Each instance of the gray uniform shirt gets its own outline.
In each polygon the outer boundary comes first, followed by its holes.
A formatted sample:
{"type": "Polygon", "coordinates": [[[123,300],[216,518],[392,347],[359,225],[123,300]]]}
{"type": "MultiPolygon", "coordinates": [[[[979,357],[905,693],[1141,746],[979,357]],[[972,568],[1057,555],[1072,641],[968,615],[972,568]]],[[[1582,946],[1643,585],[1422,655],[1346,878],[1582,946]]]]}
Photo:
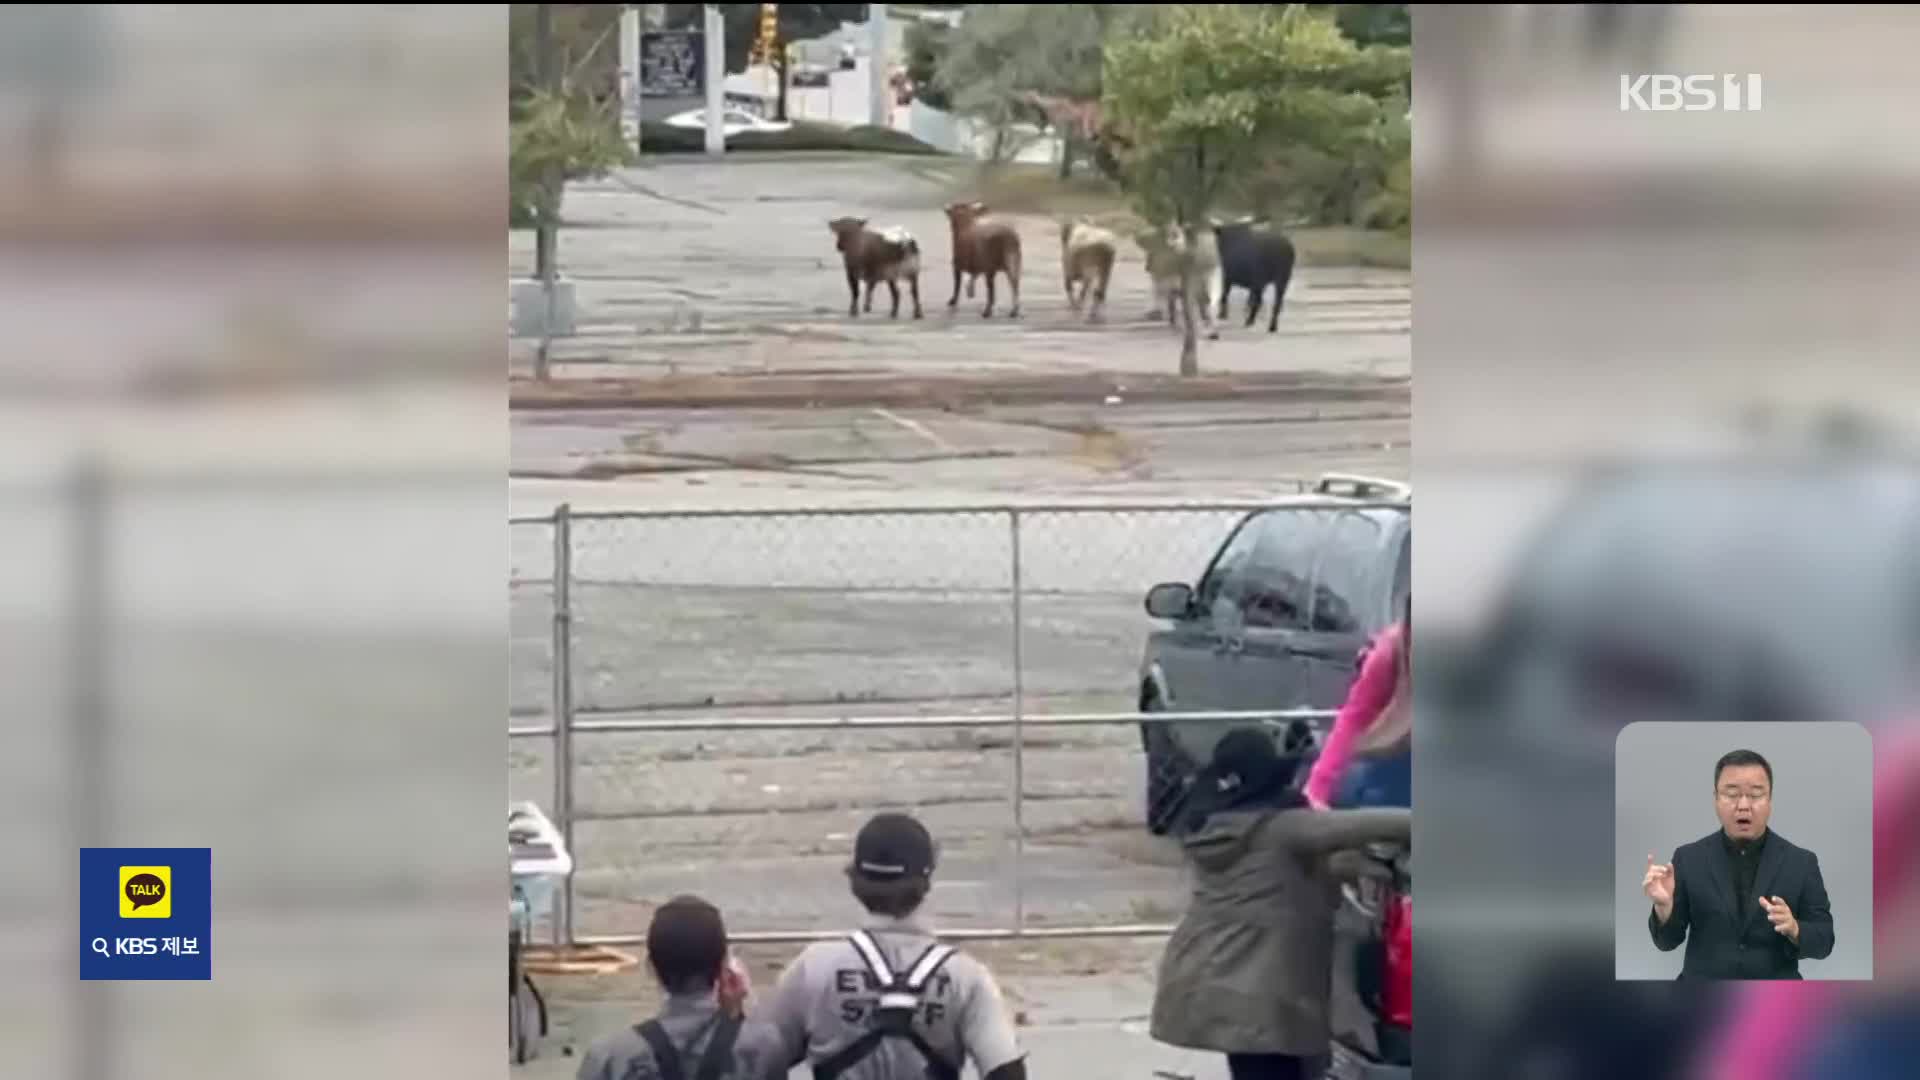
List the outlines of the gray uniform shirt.
{"type": "MultiPolygon", "coordinates": [[[[596,1041],[587,1049],[576,1074],[577,1080],[657,1080],[662,1076],[651,1049],[635,1025],[629,1025],[596,1041]]],[[[680,1053],[682,1070],[687,1080],[693,1080],[720,1015],[714,995],[710,992],[700,995],[673,995],[655,1018],[680,1053]]],[[[731,1069],[723,1074],[724,1080],[784,1080],[789,1070],[779,1034],[771,1025],[750,1018],[743,1025],[736,1040],[731,1069]]]]}
{"type": "MultiPolygon", "coordinates": [[[[868,968],[853,945],[844,938],[812,944],[783,972],[769,1000],[753,1015],[777,1029],[789,1059],[816,1065],[866,1033],[868,1017],[879,997],[868,968]]],[[[963,952],[951,957],[928,984],[914,1023],[919,1034],[956,1069],[970,1059],[982,1077],[1022,1057],[1011,1016],[997,985],[986,967],[963,952]]],[[[906,971],[937,940],[932,931],[917,921],[876,919],[865,926],[893,971],[906,971]]],[[[844,1073],[845,1080],[884,1080],[923,1076],[926,1063],[917,1049],[905,1039],[888,1038],[867,1058],[844,1073]]]]}

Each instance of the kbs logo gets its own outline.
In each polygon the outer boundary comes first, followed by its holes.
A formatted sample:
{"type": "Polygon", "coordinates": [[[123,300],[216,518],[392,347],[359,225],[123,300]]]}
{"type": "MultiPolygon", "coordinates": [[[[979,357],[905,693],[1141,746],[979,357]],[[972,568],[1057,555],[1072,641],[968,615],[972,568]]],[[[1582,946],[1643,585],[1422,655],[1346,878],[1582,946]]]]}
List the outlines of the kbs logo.
{"type": "Polygon", "coordinates": [[[120,895],[119,906],[121,918],[141,918],[170,919],[172,912],[171,895],[171,866],[120,866],[119,871],[120,895]]]}
{"type": "Polygon", "coordinates": [[[1762,78],[1759,74],[1685,75],[1662,74],[1633,76],[1621,74],[1619,111],[1760,111],[1762,107],[1762,78]]]}

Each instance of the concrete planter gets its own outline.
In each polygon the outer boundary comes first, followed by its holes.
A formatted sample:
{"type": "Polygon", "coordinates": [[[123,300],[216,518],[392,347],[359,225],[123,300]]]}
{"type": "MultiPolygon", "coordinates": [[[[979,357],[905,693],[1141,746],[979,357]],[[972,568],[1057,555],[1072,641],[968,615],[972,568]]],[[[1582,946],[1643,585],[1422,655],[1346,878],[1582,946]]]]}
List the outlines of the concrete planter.
{"type": "MultiPolygon", "coordinates": [[[[544,284],[536,279],[515,279],[510,284],[510,335],[517,338],[539,338],[548,324],[544,284]]],[[[556,275],[553,287],[551,337],[571,337],[576,331],[577,312],[575,286],[570,280],[556,275]]]]}

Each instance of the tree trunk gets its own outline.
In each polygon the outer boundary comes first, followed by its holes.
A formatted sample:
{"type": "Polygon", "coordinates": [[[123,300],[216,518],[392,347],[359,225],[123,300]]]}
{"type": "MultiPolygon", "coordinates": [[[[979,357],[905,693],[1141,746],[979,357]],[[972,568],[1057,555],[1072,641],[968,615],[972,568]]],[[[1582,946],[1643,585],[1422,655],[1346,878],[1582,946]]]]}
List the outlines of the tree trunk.
{"type": "MultiPolygon", "coordinates": [[[[558,208],[563,196],[565,177],[558,163],[549,163],[540,179],[539,212],[536,235],[536,274],[543,285],[543,313],[541,331],[535,359],[535,376],[544,383],[551,375],[551,345],[557,248],[558,208]]],[[[536,33],[537,53],[542,84],[550,91],[557,91],[562,83],[559,58],[555,52],[551,4],[540,4],[537,9],[536,33]]]]}
{"type": "Polygon", "coordinates": [[[776,50],[775,65],[779,82],[776,103],[776,120],[783,122],[788,120],[789,85],[790,81],[789,60],[784,43],[776,41],[774,46],[776,50]]]}
{"type": "Polygon", "coordinates": [[[1183,324],[1179,375],[1184,378],[1198,376],[1198,343],[1197,332],[1194,322],[1194,309],[1190,288],[1190,282],[1184,282],[1180,302],[1183,324]]]}
{"type": "Polygon", "coordinates": [[[1191,225],[1182,225],[1182,233],[1185,249],[1181,257],[1181,287],[1179,301],[1182,323],[1182,343],[1179,374],[1183,378],[1198,376],[1198,340],[1193,299],[1194,257],[1197,233],[1191,225]]]}
{"type": "Polygon", "coordinates": [[[1072,171],[1073,155],[1075,144],[1071,136],[1062,131],[1060,139],[1060,162],[1059,179],[1064,180],[1070,179],[1072,171]]]}
{"type": "MultiPolygon", "coordinates": [[[[555,176],[556,170],[550,165],[538,180],[540,191],[537,199],[535,277],[544,281],[549,277],[554,259],[557,200],[553,192],[564,183],[563,177],[555,176]]],[[[541,85],[551,91],[559,84],[559,63],[554,51],[551,4],[539,4],[536,9],[536,37],[535,58],[541,85]]]]}

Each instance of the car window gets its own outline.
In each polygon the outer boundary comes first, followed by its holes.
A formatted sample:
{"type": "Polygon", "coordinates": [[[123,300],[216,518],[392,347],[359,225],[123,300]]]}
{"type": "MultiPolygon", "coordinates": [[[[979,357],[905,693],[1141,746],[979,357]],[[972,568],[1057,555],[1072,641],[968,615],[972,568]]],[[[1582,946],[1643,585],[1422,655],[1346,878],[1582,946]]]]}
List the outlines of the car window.
{"type": "Polygon", "coordinates": [[[1311,627],[1316,632],[1338,634],[1360,633],[1367,627],[1366,609],[1375,599],[1381,560],[1382,524],[1367,515],[1350,511],[1336,515],[1331,523],[1326,542],[1321,546],[1314,581],[1311,627]]]}
{"type": "Polygon", "coordinates": [[[1310,583],[1315,552],[1328,517],[1323,511],[1299,510],[1264,515],[1251,556],[1224,585],[1223,596],[1237,608],[1246,628],[1285,630],[1307,628],[1311,594],[1310,583]]]}
{"type": "Polygon", "coordinates": [[[1221,609],[1223,585],[1238,573],[1250,555],[1258,538],[1260,518],[1254,517],[1243,522],[1220,552],[1204,577],[1197,594],[1195,610],[1208,612],[1217,623],[1224,617],[1231,617],[1233,612],[1221,609]]]}

